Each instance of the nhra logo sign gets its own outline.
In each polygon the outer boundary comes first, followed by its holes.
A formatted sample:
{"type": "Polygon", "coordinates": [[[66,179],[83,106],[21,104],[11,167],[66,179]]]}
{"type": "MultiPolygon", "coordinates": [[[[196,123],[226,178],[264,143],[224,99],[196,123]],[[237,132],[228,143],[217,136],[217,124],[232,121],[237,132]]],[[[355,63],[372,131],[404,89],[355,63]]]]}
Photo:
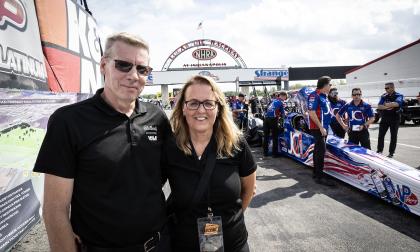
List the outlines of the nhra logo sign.
{"type": "Polygon", "coordinates": [[[209,48],[201,48],[194,50],[192,53],[192,55],[195,59],[200,60],[210,60],[216,57],[217,56],[217,52],[213,49],[209,48]]]}
{"type": "Polygon", "coordinates": [[[23,5],[20,0],[0,0],[0,29],[4,30],[5,28],[6,30],[7,25],[10,25],[21,31],[25,30],[26,25],[27,21],[27,18],[24,6],[23,5]]]}

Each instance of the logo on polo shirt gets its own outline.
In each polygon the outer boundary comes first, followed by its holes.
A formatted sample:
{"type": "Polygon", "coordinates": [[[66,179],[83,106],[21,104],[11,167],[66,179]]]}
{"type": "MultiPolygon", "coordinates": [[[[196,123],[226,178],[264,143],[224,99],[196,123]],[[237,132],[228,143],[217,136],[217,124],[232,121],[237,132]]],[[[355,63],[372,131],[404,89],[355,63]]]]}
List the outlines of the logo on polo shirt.
{"type": "Polygon", "coordinates": [[[145,131],[157,131],[157,126],[153,125],[145,125],[144,128],[145,131]]]}
{"type": "Polygon", "coordinates": [[[152,142],[157,141],[157,136],[148,136],[149,141],[154,141],[152,142]]]}
{"type": "Polygon", "coordinates": [[[145,125],[143,128],[147,137],[149,141],[154,142],[156,142],[158,139],[157,133],[158,129],[156,125],[145,125]]]}

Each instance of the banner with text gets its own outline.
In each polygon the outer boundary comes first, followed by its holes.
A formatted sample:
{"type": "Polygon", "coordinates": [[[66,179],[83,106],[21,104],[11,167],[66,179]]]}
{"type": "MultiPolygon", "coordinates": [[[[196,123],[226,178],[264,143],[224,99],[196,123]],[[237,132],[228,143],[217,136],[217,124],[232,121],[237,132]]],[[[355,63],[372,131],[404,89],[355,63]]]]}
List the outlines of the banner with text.
{"type": "Polygon", "coordinates": [[[87,98],[89,94],[63,93],[54,93],[39,91],[0,89],[0,252],[7,251],[27,233],[30,229],[40,218],[40,207],[43,197],[43,182],[45,177],[41,174],[32,172],[33,166],[46,131],[49,116],[58,108],[87,98]]]}

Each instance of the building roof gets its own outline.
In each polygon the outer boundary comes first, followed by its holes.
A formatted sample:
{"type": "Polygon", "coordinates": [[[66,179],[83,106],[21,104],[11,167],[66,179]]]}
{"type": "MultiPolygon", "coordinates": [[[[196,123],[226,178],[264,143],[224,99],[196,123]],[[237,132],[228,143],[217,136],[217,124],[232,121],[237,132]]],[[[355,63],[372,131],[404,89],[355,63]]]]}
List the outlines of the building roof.
{"type": "Polygon", "coordinates": [[[360,69],[365,67],[369,65],[379,61],[390,56],[406,49],[420,43],[420,39],[417,40],[411,43],[393,51],[380,57],[369,62],[363,65],[356,67],[352,69],[351,69],[345,73],[346,75],[360,69]]]}

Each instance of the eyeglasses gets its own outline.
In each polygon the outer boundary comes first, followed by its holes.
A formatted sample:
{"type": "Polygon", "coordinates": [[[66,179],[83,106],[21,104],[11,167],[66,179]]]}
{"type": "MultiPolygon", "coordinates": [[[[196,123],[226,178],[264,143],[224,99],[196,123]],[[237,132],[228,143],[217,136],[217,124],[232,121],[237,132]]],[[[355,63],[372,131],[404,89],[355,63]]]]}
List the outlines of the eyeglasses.
{"type": "Polygon", "coordinates": [[[390,87],[385,87],[385,91],[386,90],[390,89],[390,87]]]}
{"type": "Polygon", "coordinates": [[[337,91],[333,91],[332,90],[331,95],[334,96],[338,95],[338,92],[337,91]]]}
{"type": "Polygon", "coordinates": [[[185,101],[186,107],[190,110],[198,110],[201,104],[202,106],[203,104],[204,109],[208,110],[212,110],[215,109],[218,102],[213,100],[197,101],[199,100],[192,99],[194,100],[185,101]]]}
{"type": "Polygon", "coordinates": [[[352,96],[361,96],[363,94],[360,93],[356,93],[358,94],[352,94],[352,96]]]}
{"type": "Polygon", "coordinates": [[[114,64],[116,69],[122,72],[126,73],[130,72],[134,65],[136,68],[136,70],[138,74],[144,76],[148,76],[152,71],[154,69],[148,66],[140,65],[135,65],[132,63],[126,61],[114,59],[115,64],[114,64]]]}

